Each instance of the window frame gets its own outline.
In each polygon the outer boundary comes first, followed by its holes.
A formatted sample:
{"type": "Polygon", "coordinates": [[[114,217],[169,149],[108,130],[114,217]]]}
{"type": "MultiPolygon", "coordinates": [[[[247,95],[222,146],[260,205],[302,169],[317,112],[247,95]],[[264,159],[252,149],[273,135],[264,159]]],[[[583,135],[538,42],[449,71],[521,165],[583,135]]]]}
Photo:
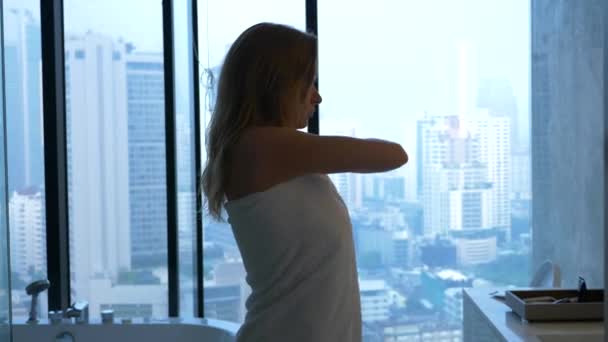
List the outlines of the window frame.
{"type": "Polygon", "coordinates": [[[69,239],[68,222],[67,153],[64,52],[63,21],[63,0],[40,0],[41,26],[42,90],[44,143],[46,232],[47,236],[47,274],[52,285],[48,291],[48,304],[49,310],[62,310],[67,308],[70,304],[69,239]]]}
{"type": "MultiPolygon", "coordinates": [[[[67,175],[68,169],[65,86],[64,15],[64,0],[40,0],[41,19],[42,89],[44,140],[46,232],[47,262],[48,278],[52,285],[48,293],[48,310],[64,310],[71,304],[70,287],[68,190],[67,175]]],[[[177,161],[176,141],[175,95],[174,19],[173,12],[174,0],[165,0],[162,5],[163,45],[165,97],[165,129],[167,192],[167,231],[168,317],[178,317],[180,312],[179,291],[180,287],[179,272],[177,161]]],[[[203,221],[201,210],[197,210],[195,234],[195,282],[194,317],[204,318],[203,221]]],[[[193,62],[193,87],[191,95],[194,101],[194,137],[195,169],[196,175],[202,174],[201,145],[201,133],[199,69],[193,48],[189,56],[193,62]]],[[[306,31],[317,36],[317,0],[305,0],[306,31]]],[[[193,41],[198,41],[198,0],[190,0],[190,16],[193,41]]],[[[319,107],[309,121],[308,132],[319,135],[319,107]]],[[[201,183],[196,181],[196,208],[201,208],[203,203],[201,183]]],[[[318,78],[315,83],[318,88],[318,78]]]]}
{"type": "MultiPolygon", "coordinates": [[[[49,310],[63,310],[71,304],[70,289],[68,208],[66,118],[64,52],[64,35],[63,0],[40,0],[41,22],[42,91],[44,139],[45,192],[47,265],[48,277],[52,285],[49,289],[48,298],[49,310]]],[[[179,271],[177,170],[176,153],[174,65],[173,34],[173,0],[164,0],[163,5],[163,40],[165,95],[165,127],[167,171],[168,261],[167,259],[169,281],[168,298],[169,308],[168,317],[179,316],[179,271]]],[[[195,297],[194,316],[204,318],[204,313],[203,226],[202,211],[197,210],[195,240],[195,297]]],[[[194,62],[195,54],[192,50],[190,56],[193,60],[194,137],[195,163],[196,174],[200,175],[202,170],[201,149],[201,133],[199,73],[198,63],[194,62]]],[[[318,19],[317,0],[305,0],[306,30],[318,37],[318,19]]],[[[191,28],[194,42],[198,41],[198,0],[191,0],[191,28]]],[[[308,133],[320,134],[318,105],[308,125],[308,133]]],[[[202,208],[202,194],[200,182],[196,182],[196,208],[202,208]]],[[[608,54],[604,54],[604,80],[608,80],[608,54]]],[[[608,212],[608,182],[604,182],[605,207],[608,212]]],[[[605,45],[608,45],[608,25],[604,25],[605,45]]],[[[608,103],[608,87],[604,87],[605,103],[608,103]]],[[[608,283],[608,263],[605,262],[605,278],[608,283]]],[[[608,119],[608,106],[604,105],[604,116],[608,119]]],[[[608,19],[608,6],[605,6],[604,17],[608,19]]],[[[604,232],[608,232],[608,220],[605,220],[604,232]]],[[[608,234],[605,234],[605,245],[608,249],[608,234]]],[[[605,120],[605,131],[608,132],[608,120],[605,120]]],[[[608,303],[603,306],[608,314],[608,303]]]]}

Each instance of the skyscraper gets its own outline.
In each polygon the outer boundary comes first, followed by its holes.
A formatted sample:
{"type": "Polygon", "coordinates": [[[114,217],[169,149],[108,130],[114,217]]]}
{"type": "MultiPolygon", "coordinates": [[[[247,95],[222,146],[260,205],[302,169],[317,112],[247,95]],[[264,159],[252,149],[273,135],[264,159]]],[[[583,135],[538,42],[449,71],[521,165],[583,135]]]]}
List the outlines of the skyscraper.
{"type": "Polygon", "coordinates": [[[487,110],[478,110],[475,115],[467,119],[472,131],[479,136],[480,142],[480,158],[481,162],[487,165],[488,176],[488,181],[492,183],[493,187],[492,196],[492,201],[494,221],[493,227],[501,233],[499,239],[510,240],[511,214],[511,207],[510,200],[512,184],[511,179],[512,158],[511,149],[510,118],[505,116],[493,116],[489,115],[487,110]]]}
{"type": "Polygon", "coordinates": [[[8,170],[8,190],[13,191],[32,186],[42,187],[44,183],[44,171],[43,156],[41,94],[41,54],[40,25],[34,20],[31,11],[20,9],[7,9],[4,14],[5,23],[4,42],[5,65],[10,66],[5,68],[7,151],[7,158],[10,162],[8,170]]]}
{"type": "Polygon", "coordinates": [[[481,81],[478,91],[477,100],[477,107],[487,109],[490,115],[495,116],[505,116],[510,118],[511,128],[511,147],[513,152],[518,152],[525,148],[524,143],[527,137],[521,136],[519,116],[517,105],[517,99],[509,80],[502,78],[489,78],[481,81]]]}
{"type": "Polygon", "coordinates": [[[167,218],[165,136],[164,93],[164,71],[162,54],[129,53],[125,56],[126,62],[126,76],[127,90],[129,173],[130,224],[132,263],[134,267],[158,266],[166,263],[167,253],[166,238],[167,218]]]}
{"type": "Polygon", "coordinates": [[[125,98],[125,82],[124,44],[115,44],[110,38],[95,34],[87,34],[83,36],[68,37],[65,44],[65,60],[67,133],[70,248],[72,255],[70,259],[76,295],[81,298],[90,298],[89,282],[93,275],[116,279],[120,270],[128,270],[131,266],[131,259],[129,233],[129,202],[127,131],[127,108],[125,98]]]}
{"type": "Polygon", "coordinates": [[[12,271],[18,274],[22,280],[30,279],[32,273],[42,273],[46,271],[46,244],[45,213],[44,206],[45,200],[43,194],[39,188],[32,187],[18,191],[12,192],[9,202],[9,223],[11,242],[11,257],[12,271]]]}
{"type": "Polygon", "coordinates": [[[424,235],[431,237],[437,235],[446,235],[452,231],[497,229],[507,235],[510,225],[510,208],[509,203],[510,177],[509,120],[504,117],[491,117],[484,111],[471,116],[464,117],[452,116],[426,118],[418,122],[420,161],[422,170],[422,193],[424,212],[424,235]]]}
{"type": "Polygon", "coordinates": [[[428,133],[431,127],[435,125],[437,120],[441,120],[441,117],[437,116],[432,116],[424,112],[416,121],[416,154],[413,160],[416,166],[416,175],[417,199],[421,202],[423,198],[423,179],[424,165],[431,163],[431,155],[428,149],[423,149],[425,145],[428,145],[431,137],[428,133]]]}

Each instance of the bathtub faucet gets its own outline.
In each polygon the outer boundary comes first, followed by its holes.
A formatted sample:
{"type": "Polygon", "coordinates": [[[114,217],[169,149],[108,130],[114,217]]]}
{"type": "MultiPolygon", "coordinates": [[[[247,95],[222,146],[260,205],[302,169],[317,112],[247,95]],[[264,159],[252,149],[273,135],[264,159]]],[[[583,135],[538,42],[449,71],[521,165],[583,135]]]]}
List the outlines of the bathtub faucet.
{"type": "Polygon", "coordinates": [[[38,323],[37,311],[38,301],[38,297],[40,293],[46,290],[50,287],[50,282],[46,279],[35,281],[26,286],[26,293],[32,296],[31,305],[30,309],[29,316],[27,323],[34,324],[38,323]]]}
{"type": "Polygon", "coordinates": [[[89,322],[89,306],[88,302],[84,301],[78,301],[71,305],[66,311],[64,315],[68,318],[75,318],[75,322],[78,324],[87,323],[89,322]]]}

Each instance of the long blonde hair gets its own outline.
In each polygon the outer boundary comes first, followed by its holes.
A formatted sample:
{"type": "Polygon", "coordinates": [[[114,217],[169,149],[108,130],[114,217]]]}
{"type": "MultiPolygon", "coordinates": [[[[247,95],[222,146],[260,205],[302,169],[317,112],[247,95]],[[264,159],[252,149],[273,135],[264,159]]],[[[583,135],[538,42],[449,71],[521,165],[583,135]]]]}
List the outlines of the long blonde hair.
{"type": "Polygon", "coordinates": [[[226,200],[225,192],[231,168],[230,150],[239,140],[245,129],[254,126],[270,125],[277,126],[283,125],[286,113],[290,110],[290,103],[302,96],[315,77],[317,54],[317,41],[315,36],[284,25],[268,23],[260,23],[249,28],[238,37],[227,53],[219,77],[216,102],[207,132],[206,146],[207,150],[207,161],[201,180],[209,214],[216,220],[221,220],[221,211],[226,200]]]}

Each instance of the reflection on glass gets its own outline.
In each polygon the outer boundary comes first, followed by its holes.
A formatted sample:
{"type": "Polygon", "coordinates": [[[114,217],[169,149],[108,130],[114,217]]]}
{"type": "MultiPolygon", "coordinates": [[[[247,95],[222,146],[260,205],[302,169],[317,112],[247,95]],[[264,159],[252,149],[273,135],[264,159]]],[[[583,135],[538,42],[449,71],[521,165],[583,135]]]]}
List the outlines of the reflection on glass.
{"type": "Polygon", "coordinates": [[[469,1],[449,2],[435,0],[410,2],[381,1],[363,6],[349,4],[349,16],[342,15],[344,8],[333,2],[319,2],[319,68],[320,90],[324,100],[320,107],[320,134],[383,138],[401,143],[410,155],[410,162],[399,170],[380,174],[336,174],[331,177],[349,209],[355,234],[365,341],[404,340],[462,340],[462,287],[527,285],[530,244],[529,210],[530,206],[529,117],[529,1],[469,1]]]}
{"type": "Polygon", "coordinates": [[[197,210],[196,205],[196,188],[194,144],[193,63],[192,47],[193,43],[191,17],[192,1],[173,1],[174,27],[175,87],[176,133],[177,144],[176,148],[177,166],[179,246],[180,317],[194,317],[195,286],[194,267],[195,253],[194,255],[197,210]]]}
{"type": "MultiPolygon", "coordinates": [[[[274,22],[289,25],[301,30],[305,30],[305,5],[303,1],[289,0],[235,1],[206,0],[198,2],[199,11],[198,16],[199,41],[197,51],[200,73],[201,122],[202,128],[201,132],[205,132],[213,107],[217,83],[223,59],[231,43],[247,28],[260,22],[274,22]],[[238,12],[233,10],[239,8],[238,12]]],[[[204,265],[205,317],[215,318],[242,323],[246,314],[245,301],[251,290],[246,283],[243,263],[230,227],[227,223],[214,221],[209,216],[203,216],[204,234],[204,265]]],[[[202,161],[206,160],[206,154],[203,149],[202,161]]],[[[202,146],[204,146],[204,134],[201,135],[202,146]]]]}
{"type": "MultiPolygon", "coordinates": [[[[21,322],[26,319],[29,308],[30,299],[25,292],[26,285],[34,281],[47,278],[46,272],[46,239],[44,197],[44,161],[42,137],[42,101],[40,9],[39,4],[14,0],[4,1],[4,44],[7,141],[8,185],[8,208],[11,244],[11,270],[12,308],[14,320],[21,322]]],[[[39,312],[46,312],[47,302],[47,295],[44,291],[40,296],[39,312]]]]}
{"type": "Polygon", "coordinates": [[[163,66],[161,2],[152,7],[148,1],[68,1],[64,3],[65,41],[65,65],[67,124],[68,176],[71,287],[73,300],[87,300],[90,304],[90,316],[99,317],[100,310],[113,309],[117,317],[167,317],[167,243],[165,130],[164,121],[164,70],[163,66]],[[146,8],[145,15],[133,17],[133,13],[141,12],[141,8],[146,8]]]}
{"type": "MultiPolygon", "coordinates": [[[[6,200],[7,196],[6,175],[6,151],[4,141],[4,124],[5,120],[4,103],[4,94],[0,94],[0,124],[0,217],[0,341],[5,341],[10,342],[11,334],[11,317],[10,306],[11,296],[9,278],[10,280],[9,250],[8,219],[6,215],[7,211],[6,200]]],[[[4,79],[0,77],[0,89],[4,89],[4,79]]],[[[2,15],[2,6],[0,6],[0,15],[2,15]]],[[[2,45],[0,52],[3,52],[4,48],[2,45]]],[[[0,24],[4,21],[0,19],[0,24]]]]}

